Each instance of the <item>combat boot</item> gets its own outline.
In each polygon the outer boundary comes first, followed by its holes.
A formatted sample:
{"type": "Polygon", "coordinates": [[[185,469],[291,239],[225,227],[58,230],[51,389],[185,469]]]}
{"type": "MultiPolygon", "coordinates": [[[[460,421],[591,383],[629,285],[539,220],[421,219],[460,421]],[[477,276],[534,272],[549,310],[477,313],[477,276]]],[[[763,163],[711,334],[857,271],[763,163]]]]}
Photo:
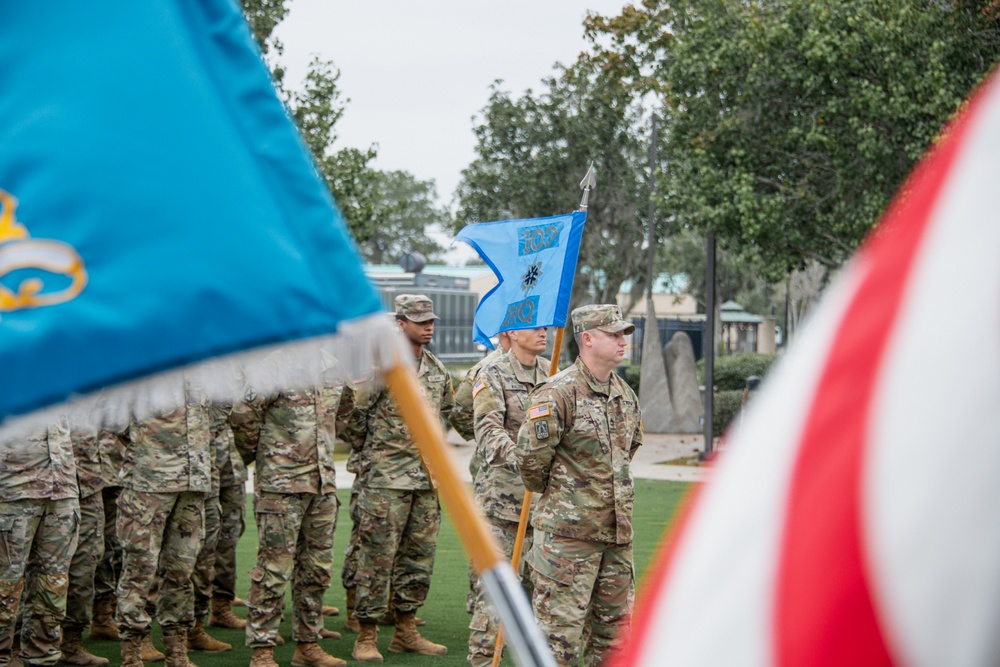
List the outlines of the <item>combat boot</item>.
{"type": "Polygon", "coordinates": [[[172,627],[164,630],[162,641],[164,646],[165,660],[165,667],[198,667],[188,659],[187,652],[187,634],[182,628],[172,627]]]}
{"type": "Polygon", "coordinates": [[[160,662],[165,660],[165,654],[157,649],[152,642],[151,636],[148,632],[141,638],[140,653],[142,662],[160,662]]]}
{"type": "Polygon", "coordinates": [[[209,627],[214,627],[232,629],[244,629],[246,626],[246,620],[235,615],[232,610],[230,601],[222,598],[217,598],[213,597],[210,602],[211,613],[209,619],[209,627]]]}
{"type": "Polygon", "coordinates": [[[243,599],[236,596],[230,602],[231,607],[244,607],[244,608],[248,606],[246,600],[243,599]]]}
{"type": "Polygon", "coordinates": [[[356,594],[356,588],[346,588],[346,601],[347,617],[345,621],[345,629],[351,632],[358,633],[360,630],[359,624],[355,616],[356,594]]]}
{"type": "MultiPolygon", "coordinates": [[[[383,626],[394,627],[397,623],[397,614],[394,608],[390,608],[388,612],[379,621],[379,625],[383,626]]],[[[426,625],[426,621],[419,617],[415,617],[415,625],[418,627],[422,627],[426,625]]]]}
{"type": "Polygon", "coordinates": [[[322,608],[322,616],[339,616],[340,612],[339,608],[332,606],[328,606],[324,605],[322,608]]]}
{"type": "Polygon", "coordinates": [[[215,639],[208,634],[204,628],[204,617],[195,617],[195,626],[187,632],[187,650],[211,653],[219,653],[228,651],[232,649],[232,645],[215,639]]]}
{"type": "Polygon", "coordinates": [[[252,655],[250,663],[250,667],[279,667],[273,656],[273,647],[260,647],[253,649],[252,655]]]}
{"type": "Polygon", "coordinates": [[[447,646],[433,643],[423,638],[416,629],[415,612],[401,612],[397,610],[396,614],[397,622],[396,629],[389,646],[390,652],[405,653],[416,653],[422,655],[447,655],[447,646]]]}
{"type": "Polygon", "coordinates": [[[359,634],[352,651],[352,657],[356,660],[363,662],[383,663],[383,657],[379,651],[377,644],[378,627],[377,623],[364,622],[360,623],[359,634]]]}
{"type": "Polygon", "coordinates": [[[315,642],[298,642],[291,663],[295,667],[345,667],[347,663],[343,660],[335,657],[327,653],[315,642]]]}
{"type": "Polygon", "coordinates": [[[143,667],[143,663],[141,655],[141,646],[144,638],[142,635],[130,634],[126,634],[121,643],[121,647],[122,667],[143,667]]]}
{"type": "Polygon", "coordinates": [[[340,632],[329,630],[323,627],[320,631],[320,637],[323,639],[327,639],[338,640],[342,638],[342,636],[340,632]]]}
{"type": "Polygon", "coordinates": [[[77,628],[63,628],[60,649],[62,653],[61,662],[66,664],[101,667],[109,664],[109,660],[105,658],[94,655],[87,651],[82,644],[82,630],[77,628]]]}
{"type": "Polygon", "coordinates": [[[119,629],[115,623],[113,616],[116,606],[116,600],[114,596],[112,596],[95,599],[93,607],[93,617],[89,634],[89,639],[94,640],[104,640],[119,641],[121,638],[119,629]]]}

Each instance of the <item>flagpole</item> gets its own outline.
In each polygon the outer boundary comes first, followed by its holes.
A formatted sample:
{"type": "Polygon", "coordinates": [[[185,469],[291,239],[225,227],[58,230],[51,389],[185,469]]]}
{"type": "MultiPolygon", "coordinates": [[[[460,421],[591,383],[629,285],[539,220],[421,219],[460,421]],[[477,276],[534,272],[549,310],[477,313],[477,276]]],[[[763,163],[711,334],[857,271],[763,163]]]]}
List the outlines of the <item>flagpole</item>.
{"type": "MultiPolygon", "coordinates": [[[[531,491],[525,490],[511,561],[511,569],[516,575],[520,562],[521,554],[526,535],[531,503],[533,495],[531,491]]],[[[596,186],[596,179],[592,162],[580,184],[583,193],[579,211],[587,211],[589,191],[596,186]]],[[[564,335],[568,327],[564,326],[557,331],[553,347],[553,352],[549,372],[549,378],[558,372],[559,363],[564,335]]],[[[502,649],[504,641],[504,627],[502,623],[498,629],[492,664],[492,667],[498,667],[502,654],[502,649]]]]}

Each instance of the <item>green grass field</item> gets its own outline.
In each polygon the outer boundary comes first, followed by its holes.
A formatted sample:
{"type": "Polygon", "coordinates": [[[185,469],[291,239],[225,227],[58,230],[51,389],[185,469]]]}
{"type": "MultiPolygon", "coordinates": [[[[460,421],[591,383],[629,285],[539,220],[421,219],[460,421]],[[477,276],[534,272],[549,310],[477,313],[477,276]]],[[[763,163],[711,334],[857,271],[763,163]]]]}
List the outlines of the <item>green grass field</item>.
{"type": "MultiPolygon", "coordinates": [[[[458,666],[466,664],[469,615],[465,611],[465,601],[468,588],[467,559],[446,513],[440,533],[432,587],[426,604],[418,614],[428,622],[420,631],[429,640],[447,645],[450,654],[440,657],[393,654],[387,651],[393,628],[384,627],[380,630],[379,645],[387,663],[417,667],[458,666]]],[[[689,484],[646,480],[636,480],[634,559],[638,577],[642,576],[660,540],[689,484]]],[[[251,650],[244,647],[244,631],[213,629],[209,633],[218,639],[233,644],[233,650],[222,654],[191,653],[189,657],[199,667],[218,667],[249,664],[251,650]]],[[[326,596],[326,603],[344,609],[344,591],[340,584],[339,570],[350,527],[347,511],[349,489],[340,491],[341,507],[336,538],[334,581],[326,596]]],[[[256,555],[256,530],[248,507],[248,525],[238,549],[239,572],[243,573],[238,583],[238,594],[244,598],[248,595],[249,583],[246,573],[254,564],[256,555]]],[[[327,652],[349,661],[355,635],[344,630],[344,615],[326,618],[326,627],[343,633],[342,640],[322,640],[321,644],[327,652]]],[[[289,597],[281,632],[287,643],[275,649],[275,658],[280,665],[289,665],[294,648],[291,638],[289,597]]],[[[87,642],[88,648],[95,653],[110,658],[113,665],[120,663],[118,644],[113,642],[87,642]]],[[[513,665],[513,661],[507,656],[502,664],[513,665]]],[[[235,609],[238,615],[245,616],[245,609],[235,609]]],[[[159,647],[158,627],[153,636],[159,647]]]]}

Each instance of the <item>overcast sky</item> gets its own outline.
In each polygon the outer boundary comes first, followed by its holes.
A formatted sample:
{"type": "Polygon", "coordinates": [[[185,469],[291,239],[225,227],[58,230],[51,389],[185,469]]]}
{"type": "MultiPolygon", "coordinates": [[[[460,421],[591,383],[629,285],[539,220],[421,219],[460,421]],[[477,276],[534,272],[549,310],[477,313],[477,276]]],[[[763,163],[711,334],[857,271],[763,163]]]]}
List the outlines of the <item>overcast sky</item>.
{"type": "Polygon", "coordinates": [[[487,103],[491,82],[502,78],[507,89],[519,96],[527,87],[539,91],[541,79],[551,74],[554,63],[571,64],[586,47],[581,23],[588,11],[617,16],[627,0],[506,0],[489,2],[480,0],[290,0],[290,13],[276,31],[285,47],[286,87],[299,88],[313,53],[332,61],[341,72],[340,89],[350,101],[337,129],[340,146],[366,147],[378,143],[377,169],[405,170],[422,180],[434,179],[441,203],[450,203],[462,170],[473,160],[474,141],[472,117],[487,103]]]}

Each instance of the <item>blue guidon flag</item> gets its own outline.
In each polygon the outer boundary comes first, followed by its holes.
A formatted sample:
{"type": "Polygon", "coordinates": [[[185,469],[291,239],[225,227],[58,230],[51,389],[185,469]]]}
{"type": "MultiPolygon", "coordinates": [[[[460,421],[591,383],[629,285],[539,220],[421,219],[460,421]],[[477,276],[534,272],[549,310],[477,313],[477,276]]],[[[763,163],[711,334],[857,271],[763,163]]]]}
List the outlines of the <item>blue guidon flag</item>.
{"type": "Polygon", "coordinates": [[[573,282],[586,215],[585,210],[544,218],[521,219],[469,224],[454,237],[472,246],[495,274],[499,283],[482,298],[475,312],[473,339],[493,348],[491,337],[502,331],[566,325],[573,282]]]}
{"type": "Polygon", "coordinates": [[[122,414],[167,406],[193,378],[214,398],[237,398],[259,362],[278,347],[291,362],[270,378],[254,378],[256,388],[315,380],[316,373],[349,359],[341,374],[355,375],[393,335],[341,217],[308,152],[274,90],[251,32],[232,0],[116,1],[93,3],[9,3],[3,8],[0,34],[0,306],[0,436],[31,414],[41,421],[66,414],[90,415],[88,396],[122,414]]]}

